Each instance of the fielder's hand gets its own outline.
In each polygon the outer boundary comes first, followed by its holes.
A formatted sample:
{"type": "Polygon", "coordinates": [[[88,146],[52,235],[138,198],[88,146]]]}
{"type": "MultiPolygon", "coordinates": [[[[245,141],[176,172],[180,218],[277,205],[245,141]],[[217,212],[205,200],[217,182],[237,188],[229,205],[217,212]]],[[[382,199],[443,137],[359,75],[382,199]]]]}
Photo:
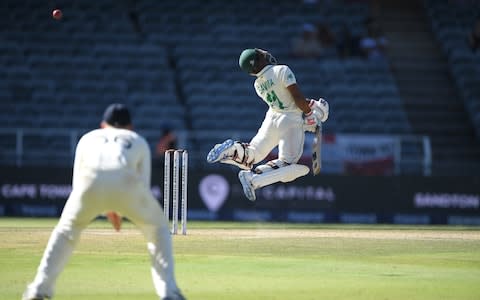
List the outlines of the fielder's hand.
{"type": "Polygon", "coordinates": [[[122,223],[122,219],[116,212],[110,211],[111,212],[107,212],[106,215],[107,218],[113,226],[114,228],[117,232],[120,231],[122,223]]]}

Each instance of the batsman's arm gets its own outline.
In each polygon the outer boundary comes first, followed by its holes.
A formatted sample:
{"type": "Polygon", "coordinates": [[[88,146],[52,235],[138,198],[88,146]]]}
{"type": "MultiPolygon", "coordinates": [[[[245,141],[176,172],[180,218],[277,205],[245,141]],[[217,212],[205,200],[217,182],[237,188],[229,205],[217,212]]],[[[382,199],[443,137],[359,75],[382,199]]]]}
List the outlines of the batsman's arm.
{"type": "Polygon", "coordinates": [[[309,105],[310,100],[307,100],[301,91],[298,85],[299,84],[292,84],[287,87],[288,92],[289,91],[293,98],[296,104],[300,109],[306,115],[310,114],[312,110],[311,109],[309,105]]]}

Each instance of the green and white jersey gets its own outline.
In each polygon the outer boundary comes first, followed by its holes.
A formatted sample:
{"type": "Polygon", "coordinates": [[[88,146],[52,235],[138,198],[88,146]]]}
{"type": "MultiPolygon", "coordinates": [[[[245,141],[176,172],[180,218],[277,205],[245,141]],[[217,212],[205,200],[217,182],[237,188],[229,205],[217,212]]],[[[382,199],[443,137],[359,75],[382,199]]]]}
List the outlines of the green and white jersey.
{"type": "Polygon", "coordinates": [[[285,65],[268,65],[261,70],[257,75],[256,73],[257,78],[254,83],[254,86],[257,94],[269,105],[270,109],[276,112],[284,112],[301,111],[297,106],[291,94],[286,88],[292,84],[296,84],[296,79],[293,73],[289,67],[285,65]]]}

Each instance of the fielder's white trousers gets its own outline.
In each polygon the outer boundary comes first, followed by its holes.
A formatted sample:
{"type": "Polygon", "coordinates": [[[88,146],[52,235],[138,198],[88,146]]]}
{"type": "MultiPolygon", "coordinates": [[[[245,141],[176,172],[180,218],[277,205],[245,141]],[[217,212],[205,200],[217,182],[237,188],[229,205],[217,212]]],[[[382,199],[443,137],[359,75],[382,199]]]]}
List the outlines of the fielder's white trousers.
{"type": "Polygon", "coordinates": [[[58,224],[53,231],[49,240],[34,280],[28,287],[29,294],[53,296],[55,282],[71,255],[83,229],[100,214],[109,211],[116,211],[130,220],[139,228],[146,238],[149,252],[151,257],[151,272],[156,292],[161,299],[175,294],[178,290],[175,280],[171,238],[167,222],[164,217],[163,212],[158,202],[152,195],[148,188],[141,184],[136,175],[127,170],[123,171],[97,171],[83,177],[77,182],[82,183],[75,186],[67,201],[58,224]]]}
{"type": "Polygon", "coordinates": [[[265,118],[260,128],[255,136],[250,143],[250,147],[254,149],[255,153],[254,163],[257,163],[265,159],[265,158],[278,144],[278,158],[281,160],[290,164],[296,163],[300,159],[303,152],[304,140],[304,134],[302,114],[299,112],[292,112],[280,113],[268,110],[265,118]]]}

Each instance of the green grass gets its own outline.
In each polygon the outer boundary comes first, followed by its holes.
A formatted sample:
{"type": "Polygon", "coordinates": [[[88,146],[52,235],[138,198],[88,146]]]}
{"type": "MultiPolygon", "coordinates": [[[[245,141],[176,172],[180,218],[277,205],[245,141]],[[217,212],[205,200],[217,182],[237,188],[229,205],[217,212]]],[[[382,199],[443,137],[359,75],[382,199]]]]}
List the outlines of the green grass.
{"type": "MultiPolygon", "coordinates": [[[[191,222],[189,226],[189,236],[174,236],[174,246],[177,280],[188,299],[212,300],[217,299],[391,299],[480,299],[480,227],[416,226],[321,225],[256,223],[213,223],[191,222]]],[[[149,271],[149,260],[144,239],[131,224],[126,223],[123,232],[115,233],[105,221],[97,221],[88,228],[102,229],[102,234],[89,230],[85,232],[72,258],[57,282],[57,299],[156,299],[149,271]]],[[[32,279],[51,231],[57,220],[49,219],[13,219],[5,218],[0,220],[0,299],[19,299],[26,284],[32,279]]]]}

